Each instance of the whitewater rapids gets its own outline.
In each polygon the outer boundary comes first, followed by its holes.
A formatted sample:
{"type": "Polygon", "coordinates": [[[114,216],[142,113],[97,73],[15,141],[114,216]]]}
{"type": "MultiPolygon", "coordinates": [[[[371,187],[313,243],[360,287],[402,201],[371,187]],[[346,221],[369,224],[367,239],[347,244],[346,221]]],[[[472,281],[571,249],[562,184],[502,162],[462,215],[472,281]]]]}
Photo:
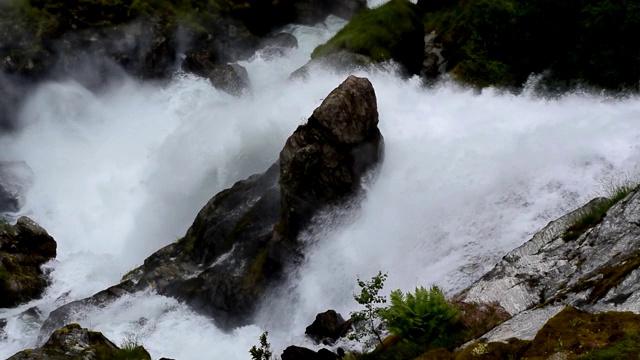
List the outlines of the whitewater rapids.
{"type": "MultiPolygon", "coordinates": [[[[380,271],[389,273],[386,292],[396,289],[410,290],[419,285],[439,285],[449,293],[462,289],[483,274],[508,251],[524,242],[545,224],[606,191],[607,186],[626,179],[638,179],[640,158],[640,97],[614,99],[598,95],[574,93],[550,100],[526,93],[517,96],[488,89],[479,93],[447,83],[426,90],[417,79],[400,80],[391,70],[355,74],[368,77],[376,90],[386,155],[378,177],[368,185],[365,200],[349,226],[338,228],[321,222],[315,227],[305,263],[290,281],[288,295],[268,300],[254,323],[227,335],[216,328],[210,319],[195,314],[175,300],[147,292],[125,297],[102,309],[88,308],[69,320],[102,332],[117,344],[133,334],[154,358],[199,359],[249,359],[248,350],[265,330],[277,355],[289,344],[311,346],[302,335],[317,313],[332,308],[346,315],[357,308],[351,294],[357,290],[356,277],[368,278],[380,271]]],[[[20,313],[36,305],[44,315],[65,303],[86,297],[115,283],[157,249],[180,238],[208,199],[237,181],[265,170],[275,161],[287,137],[308,118],[324,97],[347,77],[322,70],[313,70],[308,81],[288,81],[288,74],[305,63],[314,46],[327,40],[344,23],[331,17],[325,27],[291,27],[286,29],[298,37],[301,47],[284,58],[268,61],[258,55],[245,63],[252,82],[252,94],[238,99],[212,88],[206,80],[178,73],[171,83],[161,87],[128,80],[116,83],[96,94],[73,82],[46,83],[30,94],[20,114],[21,131],[0,138],[0,160],[25,160],[35,173],[35,182],[22,212],[41,224],[58,242],[58,260],[48,265],[53,281],[43,298],[14,309],[0,310],[0,318],[8,319],[5,339],[0,338],[0,359],[35,345],[40,323],[20,313]]]]}

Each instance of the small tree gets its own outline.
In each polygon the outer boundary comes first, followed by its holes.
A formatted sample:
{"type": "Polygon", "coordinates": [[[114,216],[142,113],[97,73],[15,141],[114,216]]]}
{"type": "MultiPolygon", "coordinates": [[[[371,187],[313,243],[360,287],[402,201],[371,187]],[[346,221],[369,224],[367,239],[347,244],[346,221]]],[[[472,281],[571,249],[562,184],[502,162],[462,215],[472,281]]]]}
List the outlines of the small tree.
{"type": "Polygon", "coordinates": [[[254,345],[249,351],[253,360],[271,360],[272,356],[272,351],[271,353],[270,345],[267,341],[268,332],[264,332],[259,338],[260,344],[259,348],[254,345]]]}
{"type": "MultiPolygon", "coordinates": [[[[403,338],[414,341],[419,339],[428,342],[438,341],[445,342],[450,338],[454,318],[458,315],[458,310],[447,302],[441,289],[433,285],[428,291],[423,287],[416,288],[415,294],[408,293],[404,294],[399,290],[391,292],[390,297],[391,305],[380,313],[381,318],[385,321],[390,332],[403,338]]],[[[445,346],[448,344],[440,344],[445,346]]]]}
{"type": "Polygon", "coordinates": [[[354,299],[366,308],[364,310],[352,312],[351,317],[354,322],[355,332],[348,337],[351,339],[360,341],[364,337],[370,335],[374,335],[381,344],[382,340],[379,332],[376,328],[376,321],[380,319],[380,312],[386,308],[377,305],[386,303],[386,297],[377,294],[384,286],[384,282],[388,275],[380,272],[370,280],[372,281],[363,281],[357,278],[357,282],[361,289],[360,294],[354,294],[354,299]]]}

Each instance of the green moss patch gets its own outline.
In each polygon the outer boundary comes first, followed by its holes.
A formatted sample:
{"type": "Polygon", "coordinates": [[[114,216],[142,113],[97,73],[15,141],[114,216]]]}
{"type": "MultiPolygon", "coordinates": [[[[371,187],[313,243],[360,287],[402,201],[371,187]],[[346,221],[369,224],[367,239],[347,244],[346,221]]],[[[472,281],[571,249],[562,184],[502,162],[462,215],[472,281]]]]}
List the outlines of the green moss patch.
{"type": "MultiPolygon", "coordinates": [[[[590,358],[581,356],[593,353],[595,357],[598,351],[615,347],[623,347],[640,332],[640,316],[629,312],[610,312],[598,314],[590,314],[571,307],[567,307],[547,322],[534,339],[531,347],[524,356],[531,359],[545,359],[558,352],[565,353],[569,359],[583,358],[590,358]]],[[[615,359],[625,359],[630,358],[622,356],[615,359]]]]}
{"type": "Polygon", "coordinates": [[[390,60],[395,60],[406,66],[410,71],[418,72],[421,65],[424,44],[422,38],[424,34],[423,26],[420,19],[418,8],[407,0],[393,0],[375,9],[362,12],[353,17],[351,21],[331,39],[326,43],[317,47],[310,57],[315,58],[325,56],[343,50],[367,56],[375,62],[380,62],[390,60]]]}
{"type": "MultiPolygon", "coordinates": [[[[562,298],[569,293],[579,293],[587,290],[592,289],[587,299],[587,303],[592,304],[605,297],[609,291],[623,282],[632,272],[640,267],[640,251],[637,251],[611,266],[601,269],[587,278],[582,279],[575,285],[561,293],[557,298],[562,298]]],[[[555,299],[549,299],[552,301],[555,299]]]]}

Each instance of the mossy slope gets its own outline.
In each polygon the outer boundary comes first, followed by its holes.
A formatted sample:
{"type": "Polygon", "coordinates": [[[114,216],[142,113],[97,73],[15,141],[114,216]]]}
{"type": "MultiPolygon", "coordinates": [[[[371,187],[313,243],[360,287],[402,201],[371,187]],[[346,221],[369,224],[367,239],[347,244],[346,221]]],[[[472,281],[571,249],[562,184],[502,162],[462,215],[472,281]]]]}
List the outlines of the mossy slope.
{"type": "Polygon", "coordinates": [[[343,50],[369,57],[372,61],[377,62],[395,60],[406,67],[411,73],[418,73],[421,67],[424,48],[424,30],[420,18],[418,7],[406,0],[392,0],[378,8],[362,12],[354,17],[348,24],[326,43],[317,47],[312,54],[312,58],[322,57],[343,50]]]}

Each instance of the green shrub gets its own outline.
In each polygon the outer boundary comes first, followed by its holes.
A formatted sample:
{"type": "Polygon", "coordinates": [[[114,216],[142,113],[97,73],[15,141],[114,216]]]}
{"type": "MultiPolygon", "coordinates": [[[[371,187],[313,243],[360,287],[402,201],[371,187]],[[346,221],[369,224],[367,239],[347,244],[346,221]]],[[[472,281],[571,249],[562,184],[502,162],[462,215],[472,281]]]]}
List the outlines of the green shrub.
{"type": "Polygon", "coordinates": [[[437,341],[439,346],[446,347],[452,340],[451,331],[453,326],[453,322],[459,311],[447,302],[440,288],[434,286],[428,290],[423,287],[416,288],[414,295],[409,292],[404,294],[399,290],[391,292],[390,299],[391,305],[380,314],[390,332],[408,340],[419,340],[429,343],[437,341]]]}
{"type": "Polygon", "coordinates": [[[264,332],[259,339],[260,343],[260,347],[253,346],[249,351],[251,355],[252,360],[272,360],[272,353],[270,345],[267,340],[268,332],[264,332]]]}
{"type": "Polygon", "coordinates": [[[354,322],[354,333],[349,336],[352,340],[360,340],[370,335],[374,335],[378,340],[381,345],[383,342],[379,332],[376,328],[376,323],[380,318],[380,313],[385,309],[377,305],[386,303],[386,297],[378,295],[379,291],[384,287],[384,282],[388,275],[380,272],[369,281],[363,281],[358,278],[357,281],[361,289],[360,294],[354,294],[354,299],[366,309],[359,311],[351,312],[351,318],[354,322]]]}

